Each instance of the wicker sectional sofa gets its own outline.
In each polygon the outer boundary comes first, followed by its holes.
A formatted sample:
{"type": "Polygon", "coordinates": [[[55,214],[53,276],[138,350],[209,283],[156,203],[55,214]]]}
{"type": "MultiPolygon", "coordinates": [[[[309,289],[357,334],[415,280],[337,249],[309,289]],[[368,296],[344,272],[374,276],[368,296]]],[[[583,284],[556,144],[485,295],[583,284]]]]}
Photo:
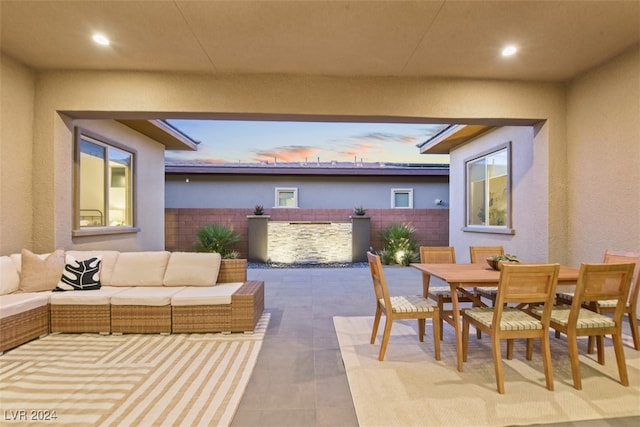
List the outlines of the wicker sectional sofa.
{"type": "Polygon", "coordinates": [[[30,291],[25,281],[33,276],[30,265],[24,259],[54,263],[52,254],[35,255],[24,252],[0,257],[0,353],[49,333],[162,333],[252,332],[264,309],[264,281],[246,281],[246,259],[221,259],[218,254],[154,251],[142,252],[94,251],[68,251],[63,253],[63,259],[86,260],[96,257],[100,259],[99,279],[101,284],[100,289],[57,292],[52,290],[59,284],[46,282],[48,290],[30,291]]]}

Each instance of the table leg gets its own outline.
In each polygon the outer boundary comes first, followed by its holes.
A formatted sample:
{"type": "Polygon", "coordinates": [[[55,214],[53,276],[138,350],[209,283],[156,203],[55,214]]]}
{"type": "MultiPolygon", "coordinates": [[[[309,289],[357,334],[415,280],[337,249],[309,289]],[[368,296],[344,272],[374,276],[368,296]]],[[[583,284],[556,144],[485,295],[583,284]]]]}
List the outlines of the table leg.
{"type": "Polygon", "coordinates": [[[431,275],[426,273],[422,273],[423,287],[423,296],[424,298],[428,298],[428,292],[430,284],[430,279],[431,275]]]}
{"type": "Polygon", "coordinates": [[[462,372],[463,370],[462,338],[461,322],[460,317],[460,311],[458,295],[458,287],[456,283],[449,283],[451,291],[452,309],[452,322],[455,330],[456,346],[457,365],[458,371],[462,372]]]}

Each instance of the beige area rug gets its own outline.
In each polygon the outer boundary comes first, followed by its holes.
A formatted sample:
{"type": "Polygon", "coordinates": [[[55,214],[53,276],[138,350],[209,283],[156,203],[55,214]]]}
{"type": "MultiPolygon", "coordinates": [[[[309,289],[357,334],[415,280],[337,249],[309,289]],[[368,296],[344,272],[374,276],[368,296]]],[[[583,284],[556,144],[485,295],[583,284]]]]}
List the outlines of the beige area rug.
{"type": "Polygon", "coordinates": [[[264,313],[253,334],[227,334],[123,335],[102,336],[95,334],[54,334],[26,344],[0,356],[0,424],[36,425],[49,418],[49,424],[68,424],[94,426],[162,426],[185,425],[225,426],[230,424],[255,366],[269,320],[269,313],[264,313]]]}
{"type": "MultiPolygon", "coordinates": [[[[427,325],[428,334],[424,343],[418,342],[416,321],[395,321],[384,362],[377,361],[384,318],[375,345],[369,344],[373,317],[333,317],[353,399],[360,426],[491,426],[524,425],[631,416],[640,416],[640,352],[636,351],[625,341],[625,352],[630,382],[630,388],[620,385],[613,349],[608,339],[606,345],[606,366],[598,365],[594,355],[581,355],[582,391],[575,390],[572,385],[571,369],[565,340],[551,337],[555,392],[546,389],[539,343],[535,342],[532,362],[525,359],[525,340],[515,342],[513,360],[504,360],[505,394],[501,396],[496,389],[490,341],[485,335],[478,342],[473,331],[469,343],[469,356],[462,373],[455,368],[455,344],[452,328],[445,324],[445,335],[442,345],[440,362],[434,359],[431,325],[427,325]]],[[[586,339],[579,344],[581,350],[586,350],[586,339]]],[[[503,355],[507,350],[503,343],[503,355]]]]}

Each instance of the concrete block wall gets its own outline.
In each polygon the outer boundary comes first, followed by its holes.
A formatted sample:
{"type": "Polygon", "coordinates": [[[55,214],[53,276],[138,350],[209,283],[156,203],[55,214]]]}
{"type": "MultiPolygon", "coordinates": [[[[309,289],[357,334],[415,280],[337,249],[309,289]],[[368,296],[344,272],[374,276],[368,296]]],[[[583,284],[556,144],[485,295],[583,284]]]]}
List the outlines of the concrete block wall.
{"type": "MultiPolygon", "coordinates": [[[[240,236],[242,241],[235,247],[241,257],[246,258],[248,251],[248,225],[247,216],[253,213],[252,208],[166,208],[165,213],[165,249],[169,251],[193,251],[193,245],[197,239],[197,230],[205,224],[218,223],[233,227],[240,236]]],[[[390,225],[397,223],[404,223],[412,225],[416,230],[414,236],[420,245],[435,246],[449,246],[449,209],[437,209],[367,209],[366,215],[371,218],[371,245],[377,250],[382,249],[382,243],[378,236],[379,232],[390,225]]],[[[271,221],[348,221],[353,214],[353,209],[307,209],[303,208],[293,209],[281,209],[265,208],[264,214],[270,216],[271,221]]]]}

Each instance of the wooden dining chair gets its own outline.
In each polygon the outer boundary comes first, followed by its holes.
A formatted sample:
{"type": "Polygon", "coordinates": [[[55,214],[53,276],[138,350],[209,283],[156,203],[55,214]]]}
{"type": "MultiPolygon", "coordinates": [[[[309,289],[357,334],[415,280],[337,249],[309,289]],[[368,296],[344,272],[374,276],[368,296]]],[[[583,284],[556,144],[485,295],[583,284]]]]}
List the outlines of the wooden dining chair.
{"type": "MultiPolygon", "coordinates": [[[[614,251],[612,250],[606,250],[604,256],[603,263],[627,263],[631,262],[635,263],[634,273],[631,282],[628,300],[626,303],[624,313],[628,318],[634,346],[635,350],[640,351],[640,336],[637,317],[638,303],[638,298],[640,291],[640,253],[614,251]]],[[[595,305],[596,311],[602,314],[614,314],[616,307],[616,300],[598,301],[595,305]]],[[[563,304],[571,305],[574,293],[572,292],[562,292],[557,294],[557,305],[563,304]]],[[[594,341],[593,337],[589,337],[588,352],[593,354],[593,347],[594,341]]]]}
{"type": "Polygon", "coordinates": [[[370,343],[374,345],[382,313],[386,317],[384,330],[378,359],[383,362],[390,335],[393,321],[403,319],[418,319],[419,339],[422,343],[424,339],[425,319],[432,318],[435,354],[435,359],[440,361],[440,346],[439,309],[422,296],[390,296],[380,258],[380,257],[368,251],[367,256],[376,298],[376,311],[370,343]]]}
{"type": "MultiPolygon", "coordinates": [[[[574,388],[582,390],[577,339],[578,336],[596,336],[598,351],[598,363],[604,364],[604,343],[603,336],[611,334],[621,383],[625,386],[629,384],[622,340],[622,320],[635,265],[634,263],[620,264],[610,264],[605,263],[593,264],[583,263],[580,268],[579,276],[573,297],[571,306],[555,306],[551,314],[550,327],[566,335],[571,365],[574,388]],[[586,308],[584,304],[588,302],[596,302],[614,299],[616,307],[612,317],[606,316],[586,308]]],[[[534,313],[540,315],[540,311],[534,308],[534,313]]]]}
{"type": "Polygon", "coordinates": [[[549,321],[554,301],[560,264],[539,264],[535,265],[504,265],[501,271],[495,305],[491,307],[475,307],[463,311],[463,361],[467,361],[469,334],[469,328],[471,324],[488,334],[491,338],[492,351],[498,392],[504,394],[504,377],[502,365],[501,340],[507,339],[507,358],[511,359],[513,355],[513,339],[518,338],[527,338],[526,357],[528,361],[532,359],[534,337],[540,339],[542,352],[546,385],[549,390],[554,390],[549,337],[549,321]],[[508,302],[525,305],[538,304],[542,313],[539,318],[518,307],[507,306],[508,302]]]}
{"type": "MultiPolygon", "coordinates": [[[[470,260],[472,264],[487,264],[488,266],[486,259],[492,256],[500,255],[504,255],[504,250],[503,246],[469,246],[470,254],[470,260]]],[[[496,287],[479,287],[475,289],[476,294],[489,300],[490,300],[492,305],[495,305],[497,289],[496,287]]]]}
{"type": "MultiPolygon", "coordinates": [[[[436,302],[440,313],[439,325],[440,329],[440,339],[443,339],[443,317],[446,315],[452,316],[452,308],[445,309],[444,305],[452,303],[451,296],[451,291],[449,286],[430,286],[430,278],[427,274],[423,273],[423,294],[436,302]]],[[[450,246],[438,247],[420,246],[420,262],[430,264],[456,264],[455,252],[455,248],[450,246]]],[[[473,300],[466,296],[462,292],[458,292],[458,302],[473,302],[473,300]]]]}

